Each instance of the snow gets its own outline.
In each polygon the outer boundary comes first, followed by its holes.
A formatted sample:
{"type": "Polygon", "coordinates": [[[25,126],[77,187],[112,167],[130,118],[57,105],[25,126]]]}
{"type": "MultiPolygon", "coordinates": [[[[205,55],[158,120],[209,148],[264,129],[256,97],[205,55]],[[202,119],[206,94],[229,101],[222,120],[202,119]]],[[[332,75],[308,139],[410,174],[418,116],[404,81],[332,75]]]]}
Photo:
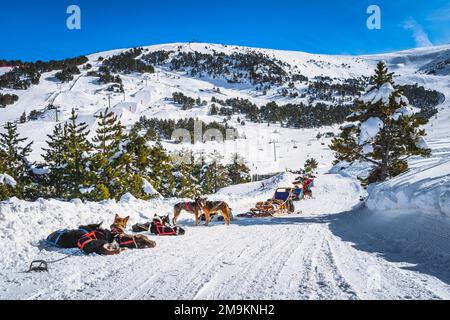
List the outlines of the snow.
{"type": "Polygon", "coordinates": [[[14,188],[16,187],[17,183],[14,178],[7,174],[3,173],[4,174],[0,174],[0,184],[2,184],[10,186],[14,188]]]}
{"type": "Polygon", "coordinates": [[[138,199],[134,197],[131,193],[127,193],[121,196],[120,203],[127,204],[135,202],[139,201],[138,200],[138,199]]]}
{"type": "Polygon", "coordinates": [[[43,175],[51,173],[49,172],[51,171],[47,168],[38,168],[34,167],[33,166],[32,171],[35,175],[43,175]]]}
{"type": "Polygon", "coordinates": [[[429,147],[428,143],[426,141],[423,137],[420,137],[418,143],[417,141],[417,146],[423,149],[428,149],[429,147]]]}
{"type": "Polygon", "coordinates": [[[150,195],[155,196],[162,197],[154,188],[146,179],[143,179],[143,191],[146,195],[150,195]]]}
{"type": "Polygon", "coordinates": [[[377,117],[370,117],[360,125],[359,145],[363,145],[369,142],[377,136],[381,129],[383,129],[384,125],[383,121],[377,117]]]}
{"type": "Polygon", "coordinates": [[[374,152],[374,149],[372,145],[370,144],[365,144],[363,147],[363,153],[366,154],[366,155],[374,152]]]}
{"type": "Polygon", "coordinates": [[[396,110],[392,116],[392,118],[394,121],[398,121],[401,117],[408,117],[414,115],[414,113],[415,113],[413,108],[409,106],[405,106],[396,110]]]}
{"type": "Polygon", "coordinates": [[[88,188],[83,187],[79,188],[79,190],[81,194],[88,194],[94,191],[95,191],[96,187],[94,186],[90,186],[92,187],[86,187],[88,188]]]}
{"type": "MultiPolygon", "coordinates": [[[[364,210],[359,200],[366,193],[355,180],[338,174],[319,174],[314,192],[316,198],[295,204],[302,214],[278,218],[235,220],[229,228],[217,221],[209,227],[195,227],[192,216],[182,213],[181,223],[188,233],[181,237],[152,237],[157,243],[155,250],[127,251],[118,256],[104,257],[79,254],[50,266],[50,273],[36,274],[21,273],[32,259],[57,259],[74,250],[50,250],[39,245],[39,241],[55,230],[68,227],[75,228],[80,224],[104,221],[106,226],[113,221],[115,213],[130,216],[130,224],[148,221],[156,214],[170,213],[177,199],[156,199],[145,201],[130,198],[119,201],[105,201],[101,203],[65,202],[53,200],[40,200],[34,203],[12,199],[0,205],[0,230],[3,244],[0,250],[2,258],[0,286],[0,298],[67,299],[206,299],[403,299],[450,298],[450,292],[445,283],[445,264],[435,270],[425,262],[420,263],[420,273],[411,267],[418,260],[417,251],[409,252],[413,245],[404,243],[398,232],[404,230],[401,224],[383,220],[364,210]],[[30,232],[30,225],[36,227],[30,232]],[[383,257],[379,252],[387,252],[383,257]]],[[[286,173],[264,181],[264,188],[261,182],[229,187],[210,198],[227,201],[232,207],[234,214],[247,211],[257,201],[269,198],[277,186],[288,186],[295,176],[286,173]]],[[[439,256],[427,242],[419,248],[437,263],[449,262],[448,255],[439,256]]],[[[409,227],[419,228],[413,219],[409,219],[409,227]]]]}
{"type": "Polygon", "coordinates": [[[375,87],[360,98],[364,103],[369,104],[367,103],[375,104],[379,102],[380,100],[384,104],[388,104],[390,98],[392,94],[395,90],[391,83],[385,83],[379,88],[375,87]]]}
{"type": "Polygon", "coordinates": [[[433,216],[438,216],[442,215],[450,217],[448,208],[450,185],[450,161],[422,167],[419,169],[413,169],[409,172],[393,179],[385,183],[373,186],[369,190],[369,198],[367,202],[368,208],[374,211],[411,212],[418,212],[427,214],[433,216]]]}

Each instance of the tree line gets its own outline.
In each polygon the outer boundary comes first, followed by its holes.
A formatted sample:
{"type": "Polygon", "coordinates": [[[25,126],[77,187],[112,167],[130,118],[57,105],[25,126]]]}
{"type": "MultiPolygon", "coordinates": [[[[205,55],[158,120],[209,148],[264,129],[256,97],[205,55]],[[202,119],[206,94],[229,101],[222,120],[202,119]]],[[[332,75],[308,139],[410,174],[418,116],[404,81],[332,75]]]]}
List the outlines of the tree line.
{"type": "Polygon", "coordinates": [[[231,163],[227,164],[219,153],[197,156],[185,150],[171,153],[164,149],[161,143],[150,140],[148,133],[142,135],[140,128],[136,126],[127,133],[113,112],[107,109],[97,115],[98,128],[92,140],[88,139],[89,132],[87,124],[77,120],[78,116],[74,109],[67,123],[56,125],[52,133],[48,135],[47,147],[43,149],[42,161],[38,163],[31,163],[28,158],[32,150],[32,143],[19,135],[16,124],[10,123],[5,124],[5,132],[0,134],[0,174],[6,174],[15,180],[13,184],[0,181],[0,200],[14,196],[29,200],[40,198],[53,198],[66,200],[77,198],[93,201],[108,199],[119,199],[126,193],[130,193],[137,198],[146,199],[154,197],[155,193],[148,190],[148,184],[163,197],[193,197],[203,194],[210,194],[226,186],[250,181],[250,174],[243,158],[236,154],[232,156],[231,163]]]}

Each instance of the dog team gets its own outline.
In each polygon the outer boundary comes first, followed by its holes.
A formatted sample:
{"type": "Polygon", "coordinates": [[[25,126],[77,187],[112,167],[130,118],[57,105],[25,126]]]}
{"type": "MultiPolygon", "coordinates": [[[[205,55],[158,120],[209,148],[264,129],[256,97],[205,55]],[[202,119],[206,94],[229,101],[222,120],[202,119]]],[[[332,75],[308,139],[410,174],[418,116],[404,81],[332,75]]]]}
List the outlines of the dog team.
{"type": "MultiPolygon", "coordinates": [[[[116,214],[114,221],[109,230],[102,228],[102,223],[84,226],[80,226],[77,230],[71,230],[65,229],[54,232],[47,237],[46,243],[53,246],[66,249],[73,248],[79,248],[84,254],[114,255],[118,254],[127,249],[142,249],[153,248],[156,246],[156,242],[141,234],[126,234],[126,228],[130,217],[123,218],[116,214]]],[[[229,225],[232,218],[231,210],[228,204],[222,201],[209,201],[205,198],[198,198],[191,202],[187,202],[177,203],[174,207],[173,226],[170,222],[169,216],[161,217],[155,215],[153,221],[145,224],[136,224],[132,227],[132,231],[136,233],[149,231],[153,234],[161,236],[177,236],[185,234],[185,230],[176,225],[177,221],[181,212],[184,211],[195,215],[196,226],[200,224],[200,220],[204,214],[205,226],[208,226],[211,220],[211,216],[220,213],[224,220],[226,225],[229,225]]]]}

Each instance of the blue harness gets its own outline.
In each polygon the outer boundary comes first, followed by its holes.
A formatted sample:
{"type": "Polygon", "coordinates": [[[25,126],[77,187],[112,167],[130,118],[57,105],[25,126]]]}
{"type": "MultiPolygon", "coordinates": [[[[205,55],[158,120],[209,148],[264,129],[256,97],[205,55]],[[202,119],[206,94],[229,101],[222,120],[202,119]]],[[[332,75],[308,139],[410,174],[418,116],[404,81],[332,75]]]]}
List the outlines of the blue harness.
{"type": "MultiPolygon", "coordinates": [[[[59,243],[60,240],[62,235],[63,235],[70,231],[67,229],[62,229],[64,230],[59,230],[49,235],[46,240],[46,243],[52,246],[54,246],[60,248],[61,248],[60,244],[59,243]]],[[[84,234],[88,234],[89,232],[86,230],[82,228],[80,228],[78,229],[84,233],[84,234]]]]}
{"type": "Polygon", "coordinates": [[[67,228],[63,230],[60,230],[55,232],[51,234],[47,237],[46,242],[50,245],[58,247],[60,247],[59,242],[60,239],[62,235],[68,232],[67,228]]]}

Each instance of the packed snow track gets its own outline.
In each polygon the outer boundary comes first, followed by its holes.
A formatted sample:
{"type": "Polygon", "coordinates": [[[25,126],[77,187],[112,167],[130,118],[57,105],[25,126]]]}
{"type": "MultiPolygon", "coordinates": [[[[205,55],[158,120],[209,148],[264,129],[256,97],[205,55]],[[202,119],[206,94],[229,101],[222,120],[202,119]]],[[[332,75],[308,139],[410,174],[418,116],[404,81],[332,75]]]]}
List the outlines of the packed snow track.
{"type": "MultiPolygon", "coordinates": [[[[362,208],[360,198],[366,194],[353,179],[334,174],[322,174],[317,180],[315,198],[296,204],[301,214],[277,218],[235,220],[229,228],[218,222],[209,227],[193,225],[192,217],[184,213],[182,222],[188,233],[181,237],[152,237],[157,243],[157,247],[151,250],[127,251],[120,255],[108,257],[78,254],[57,264],[52,264],[48,273],[22,273],[28,266],[29,261],[37,258],[56,259],[74,251],[52,251],[48,249],[29,248],[20,254],[10,253],[11,258],[2,265],[0,284],[0,298],[7,299],[265,299],[450,299],[450,274],[445,267],[448,257],[431,255],[425,246],[410,251],[407,246],[395,240],[396,230],[388,228],[389,222],[380,220],[362,208]]],[[[37,246],[40,232],[45,233],[72,216],[74,225],[77,217],[84,220],[112,219],[114,213],[131,215],[131,223],[139,222],[171,207],[174,200],[108,202],[101,204],[59,203],[55,201],[44,201],[40,204],[11,200],[9,212],[4,207],[0,215],[0,226],[10,219],[9,214],[22,215],[16,210],[21,210],[41,221],[35,224],[46,231],[27,230],[30,242],[37,246]],[[44,213],[49,216],[61,214],[53,220],[45,218],[44,213]]],[[[229,201],[235,214],[249,209],[255,201],[267,198],[278,185],[286,184],[292,179],[292,175],[285,174],[269,180],[265,186],[257,183],[227,188],[213,197],[229,201]]],[[[18,234],[23,232],[19,217],[7,226],[18,234]]],[[[438,237],[442,237],[446,230],[436,231],[438,237]]],[[[0,250],[14,250],[7,247],[0,250]]]]}

